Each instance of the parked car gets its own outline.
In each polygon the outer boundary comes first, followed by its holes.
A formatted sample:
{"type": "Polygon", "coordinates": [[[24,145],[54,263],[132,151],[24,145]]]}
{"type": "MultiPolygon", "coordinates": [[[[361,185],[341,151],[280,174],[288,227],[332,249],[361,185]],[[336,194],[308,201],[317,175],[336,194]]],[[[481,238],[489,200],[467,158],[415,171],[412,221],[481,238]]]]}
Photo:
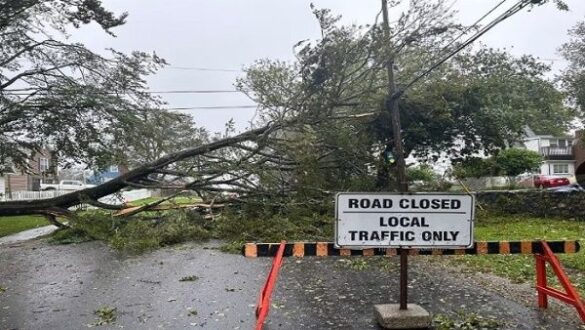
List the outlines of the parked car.
{"type": "Polygon", "coordinates": [[[541,175],[537,175],[533,177],[534,185],[537,188],[549,188],[554,187],[565,186],[570,185],[570,182],[568,178],[562,177],[558,177],[541,175]]]}
{"type": "Polygon", "coordinates": [[[67,190],[71,191],[80,190],[96,186],[94,185],[85,184],[81,181],[75,180],[63,180],[56,184],[41,183],[39,188],[43,191],[54,190],[64,191],[63,190],[67,191],[67,190]]]}
{"type": "Polygon", "coordinates": [[[569,185],[556,187],[550,188],[547,190],[554,192],[581,192],[585,191],[585,188],[584,188],[580,185],[577,183],[573,184],[571,184],[569,185]]]}

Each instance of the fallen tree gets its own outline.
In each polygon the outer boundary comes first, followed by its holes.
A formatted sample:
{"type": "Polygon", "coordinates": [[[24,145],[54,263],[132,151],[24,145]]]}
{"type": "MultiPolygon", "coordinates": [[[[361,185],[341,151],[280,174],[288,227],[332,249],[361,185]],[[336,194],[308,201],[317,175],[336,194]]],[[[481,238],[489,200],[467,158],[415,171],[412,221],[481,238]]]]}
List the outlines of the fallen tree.
{"type": "MultiPolygon", "coordinates": [[[[257,141],[267,138],[267,134],[279,128],[279,124],[271,123],[259,128],[250,130],[235,136],[229,137],[206,144],[167,155],[157,160],[138,167],[121,176],[97,186],[48,199],[38,200],[0,202],[0,216],[41,214],[50,217],[69,214],[68,208],[83,203],[93,204],[101,208],[119,209],[120,205],[111,205],[99,202],[99,198],[115,193],[126,187],[188,189],[201,192],[208,188],[212,191],[216,190],[213,186],[219,184],[233,184],[244,188],[242,184],[233,179],[219,178],[229,174],[229,170],[201,171],[207,174],[182,183],[171,183],[178,177],[188,177],[189,173],[166,169],[172,165],[183,160],[198,156],[208,156],[213,158],[212,154],[223,148],[237,148],[239,143],[250,141],[257,141]],[[156,181],[148,176],[155,175],[168,175],[173,173],[173,179],[156,181]]],[[[249,155],[239,160],[250,159],[264,148],[257,142],[255,147],[243,146],[249,155]]],[[[265,162],[269,158],[277,156],[262,153],[265,162]]]]}
{"type": "MultiPolygon", "coordinates": [[[[338,26],[339,19],[327,10],[314,9],[324,37],[314,42],[300,42],[295,46],[296,63],[262,60],[246,69],[246,76],[237,81],[237,87],[258,104],[257,119],[264,123],[262,127],[178,151],[165,149],[157,152],[147,143],[144,132],[162,126],[177,134],[169,137],[163,129],[153,138],[168,138],[172,146],[183,147],[176,138],[194,135],[175,128],[179,118],[165,125],[158,115],[168,117],[167,112],[151,113],[158,105],[145,90],[143,76],[162,63],[160,59],[140,56],[132,66],[137,71],[132,77],[134,90],[120,87],[118,95],[137,94],[143,99],[111,98],[110,91],[93,92],[87,95],[88,104],[72,104],[71,111],[92,108],[111,110],[129,121],[103,121],[103,111],[92,114],[97,126],[67,128],[57,139],[44,137],[38,141],[54,142],[65,158],[79,159],[88,165],[94,156],[110,162],[93,162],[104,166],[117,162],[115,157],[137,159],[136,167],[126,174],[96,187],[45,200],[0,203],[0,216],[42,214],[56,222],[55,216],[68,214],[68,208],[83,203],[107,209],[120,209],[121,205],[103,204],[99,199],[125,188],[157,188],[193,191],[205,200],[217,202],[228,194],[236,197],[233,201],[270,207],[280,212],[285,205],[324,205],[333,199],[323,198],[335,191],[394,190],[392,174],[396,154],[389,114],[385,109],[387,80],[386,66],[389,56],[396,69],[396,80],[399,86],[412,81],[444,52],[455,45],[460,32],[469,30],[453,21],[451,11],[440,1],[413,1],[404,15],[392,28],[395,32],[388,41],[377,22],[370,27],[338,26]],[[80,134],[84,140],[69,134],[70,130],[80,134]],[[133,150],[129,149],[129,142],[138,142],[133,150]],[[95,151],[93,145],[97,141],[103,144],[95,151]],[[130,119],[126,108],[135,109],[130,119]],[[132,156],[132,151],[142,156],[138,158],[132,156]]],[[[531,57],[516,58],[505,52],[481,48],[476,51],[470,50],[435,69],[400,99],[405,155],[433,161],[444,151],[451,157],[466,157],[480,151],[497,151],[520,137],[525,126],[563,130],[574,117],[572,111],[563,102],[563,95],[544,75],[550,68],[531,57]]],[[[25,123],[44,123],[36,114],[48,113],[45,108],[13,107],[26,101],[27,96],[13,89],[5,101],[15,112],[4,121],[16,118],[25,123]]],[[[14,132],[38,132],[37,128],[15,126],[14,132]]],[[[4,152],[0,144],[0,162],[3,154],[14,157],[15,151],[4,152]]],[[[65,113],[64,118],[83,123],[87,122],[65,113]]],[[[63,109],[63,102],[50,102],[58,110],[63,109]]],[[[194,139],[186,141],[187,146],[200,141],[194,139]]],[[[88,86],[102,85],[99,79],[88,86]]],[[[53,134],[52,129],[41,130],[53,134]]],[[[74,91],[65,95],[77,95],[74,91]]]]}

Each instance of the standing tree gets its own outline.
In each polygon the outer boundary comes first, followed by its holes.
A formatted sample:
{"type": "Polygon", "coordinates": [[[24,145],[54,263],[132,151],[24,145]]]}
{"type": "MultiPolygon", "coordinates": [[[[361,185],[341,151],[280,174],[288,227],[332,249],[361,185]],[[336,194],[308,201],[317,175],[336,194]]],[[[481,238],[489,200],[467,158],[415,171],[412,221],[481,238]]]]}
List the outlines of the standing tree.
{"type": "MultiPolygon", "coordinates": [[[[295,46],[297,63],[287,64],[279,61],[261,60],[247,70],[247,76],[239,81],[238,86],[260,105],[261,117],[267,120],[292,117],[335,118],[359,117],[361,120],[342,120],[335,123],[316,121],[295,136],[311,137],[310,148],[305,149],[308,156],[324,161],[336,159],[339,166],[347,164],[346,170],[331,178],[328,189],[347,189],[347,178],[365,178],[377,172],[377,189],[389,189],[387,177],[392,165],[392,131],[388,114],[384,109],[386,79],[385,64],[390,56],[395,68],[395,78],[399,87],[404,86],[449,50],[458,45],[457,35],[469,30],[453,21],[453,12],[444,6],[442,1],[416,1],[409,1],[409,7],[391,27],[390,40],[386,40],[378,23],[368,26],[339,26],[339,19],[327,10],[313,9],[321,28],[322,38],[316,42],[302,41],[295,46]]],[[[524,126],[560,131],[565,130],[576,113],[564,105],[563,95],[545,75],[551,69],[530,56],[515,57],[504,51],[481,48],[467,51],[440,66],[409,89],[400,100],[405,156],[414,156],[420,159],[432,159],[442,152],[446,152],[451,156],[469,156],[478,151],[494,152],[519,139],[523,134],[524,126]]],[[[313,167],[314,171],[310,175],[325,178],[329,171],[313,167]]],[[[398,5],[401,1],[394,1],[391,5],[398,5]]]]}
{"type": "Polygon", "coordinates": [[[197,128],[191,116],[179,113],[173,113],[156,109],[152,109],[154,110],[142,113],[142,119],[135,124],[132,130],[124,132],[119,132],[120,135],[126,135],[127,140],[116,151],[119,162],[125,164],[131,169],[156,160],[168,154],[176,152],[203,144],[209,141],[209,137],[207,131],[203,128],[197,128]]]}
{"type": "Polygon", "coordinates": [[[493,158],[468,157],[457,161],[453,164],[452,173],[453,177],[458,179],[469,178],[477,178],[500,175],[502,170],[498,166],[493,158]]]}
{"type": "Polygon", "coordinates": [[[0,7],[0,128],[0,161],[10,161],[21,168],[27,168],[27,159],[44,145],[54,149],[62,161],[81,162],[105,166],[111,163],[115,143],[118,148],[128,144],[127,135],[148,116],[148,112],[160,105],[160,101],[152,97],[146,90],[145,76],[154,72],[166,63],[161,58],[141,52],[125,54],[110,49],[106,56],[92,52],[81,44],[70,42],[67,31],[85,24],[96,23],[107,33],[113,36],[112,29],[125,23],[126,12],[118,16],[103,7],[100,0],[22,0],[18,1],[3,1],[0,7]]]}
{"type": "Polygon", "coordinates": [[[563,57],[569,61],[568,67],[563,71],[562,80],[564,86],[568,92],[571,103],[579,109],[580,113],[585,112],[585,22],[580,22],[568,32],[571,37],[572,37],[570,41],[562,46],[560,50],[563,57]]]}
{"type": "Polygon", "coordinates": [[[530,172],[538,169],[542,162],[542,156],[537,152],[525,149],[511,148],[500,151],[494,158],[495,163],[509,178],[511,186],[515,183],[515,177],[525,172],[530,172]]]}

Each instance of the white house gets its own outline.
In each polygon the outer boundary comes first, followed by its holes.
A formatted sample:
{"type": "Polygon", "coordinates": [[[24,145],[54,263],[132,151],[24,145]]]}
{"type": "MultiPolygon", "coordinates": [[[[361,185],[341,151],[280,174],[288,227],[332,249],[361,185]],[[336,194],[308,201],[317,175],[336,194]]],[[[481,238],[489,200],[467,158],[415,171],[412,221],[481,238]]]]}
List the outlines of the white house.
{"type": "Polygon", "coordinates": [[[5,193],[6,188],[5,185],[5,179],[3,175],[1,173],[0,176],[0,201],[3,200],[5,193]]]}
{"type": "Polygon", "coordinates": [[[537,135],[530,128],[525,128],[526,136],[523,141],[523,146],[527,149],[537,152],[542,155],[544,160],[540,168],[540,174],[545,175],[563,176],[574,179],[576,163],[573,147],[577,139],[573,136],[563,135],[565,136],[541,135],[537,135]]]}

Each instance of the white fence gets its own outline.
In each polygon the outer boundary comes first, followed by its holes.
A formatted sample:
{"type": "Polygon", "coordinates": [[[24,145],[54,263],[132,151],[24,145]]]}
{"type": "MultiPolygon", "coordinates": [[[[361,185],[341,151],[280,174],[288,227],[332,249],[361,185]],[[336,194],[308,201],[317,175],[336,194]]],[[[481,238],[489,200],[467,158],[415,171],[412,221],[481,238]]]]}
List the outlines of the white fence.
{"type": "Polygon", "coordinates": [[[48,191],[17,191],[13,192],[2,197],[2,200],[9,201],[27,200],[46,199],[56,197],[70,192],[72,191],[63,191],[52,190],[48,191]]]}
{"type": "Polygon", "coordinates": [[[471,178],[467,178],[461,181],[468,189],[472,190],[478,190],[496,188],[509,186],[509,178],[500,176],[498,177],[493,177],[471,178]]]}
{"type": "MultiPolygon", "coordinates": [[[[2,196],[0,200],[8,201],[29,200],[46,199],[55,197],[69,193],[73,191],[65,191],[51,190],[49,191],[18,191],[14,192],[10,195],[2,196]]],[[[151,190],[143,189],[138,189],[136,190],[124,191],[115,194],[109,195],[99,199],[100,202],[112,204],[120,204],[124,202],[128,202],[153,196],[153,192],[151,190]]]]}

